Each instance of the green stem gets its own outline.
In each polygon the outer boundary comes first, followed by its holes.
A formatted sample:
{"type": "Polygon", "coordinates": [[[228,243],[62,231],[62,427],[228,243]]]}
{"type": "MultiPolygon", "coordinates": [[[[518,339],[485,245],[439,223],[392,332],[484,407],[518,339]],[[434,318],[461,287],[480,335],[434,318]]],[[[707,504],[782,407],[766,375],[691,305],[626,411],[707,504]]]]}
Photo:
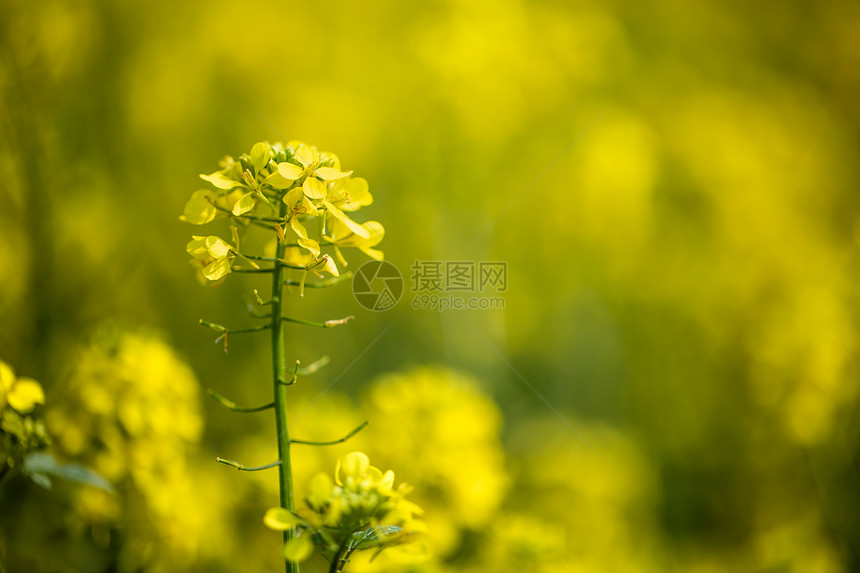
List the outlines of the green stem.
{"type": "Polygon", "coordinates": [[[323,322],[310,321],[286,316],[282,316],[281,319],[284,322],[289,322],[307,326],[322,328],[330,328],[346,324],[351,319],[355,318],[351,315],[342,319],[334,319],[323,322]]]}
{"type": "MultiPolygon", "coordinates": [[[[304,288],[326,288],[348,280],[352,278],[352,274],[350,271],[339,276],[315,282],[304,282],[304,288]]],[[[301,286],[301,282],[290,279],[286,279],[284,283],[288,286],[301,286]]]]}
{"type": "Polygon", "coordinates": [[[266,324],[255,327],[251,327],[243,329],[229,329],[225,330],[225,334],[244,334],[266,330],[273,327],[271,324],[266,324]]]}
{"type": "Polygon", "coordinates": [[[278,466],[281,464],[280,460],[262,466],[252,467],[247,467],[240,463],[232,460],[228,460],[223,458],[217,457],[216,461],[225,465],[236,468],[237,470],[244,471],[260,471],[278,466]]]}
{"type": "Polygon", "coordinates": [[[235,412],[244,413],[254,413],[269,409],[274,407],[274,403],[269,403],[261,406],[251,407],[240,406],[231,400],[219,394],[212,389],[208,389],[206,394],[226,408],[235,412]]]}
{"type": "Polygon", "coordinates": [[[340,444],[348,440],[367,426],[370,422],[365,421],[345,436],[339,439],[330,441],[310,441],[306,440],[292,439],[290,443],[315,446],[324,446],[340,444]]]}
{"type": "Polygon", "coordinates": [[[343,564],[340,556],[345,554],[347,550],[347,545],[349,537],[347,536],[338,548],[336,553],[332,561],[329,569],[329,573],[338,573],[343,571],[344,562],[343,564]]]}
{"type": "MultiPolygon", "coordinates": [[[[284,256],[286,247],[279,242],[272,270],[272,303],[271,332],[274,402],[279,456],[280,506],[292,513],[295,508],[293,490],[287,411],[287,382],[285,378],[285,345],[282,312],[283,306],[283,280],[284,264],[281,260],[284,256]]],[[[286,573],[299,573],[298,563],[285,559],[286,573]]],[[[285,544],[295,537],[295,527],[283,532],[283,539],[285,544]]],[[[280,202],[280,216],[285,217],[287,213],[287,204],[280,202]]]]}

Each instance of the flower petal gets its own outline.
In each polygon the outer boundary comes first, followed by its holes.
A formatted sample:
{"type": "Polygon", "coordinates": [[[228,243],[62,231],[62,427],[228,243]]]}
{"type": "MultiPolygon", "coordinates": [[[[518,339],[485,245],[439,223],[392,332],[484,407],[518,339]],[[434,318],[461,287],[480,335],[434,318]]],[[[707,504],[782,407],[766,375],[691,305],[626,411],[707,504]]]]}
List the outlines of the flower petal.
{"type": "Polygon", "coordinates": [[[372,204],[373,198],[368,189],[368,184],[365,178],[351,178],[342,182],[338,182],[339,186],[338,192],[345,194],[345,200],[341,207],[344,211],[354,211],[359,209],[360,207],[372,204]]]}
{"type": "Polygon", "coordinates": [[[209,256],[206,244],[206,237],[202,236],[193,236],[192,240],[186,246],[186,252],[196,259],[205,259],[209,256]]]}
{"type": "Polygon", "coordinates": [[[287,247],[284,252],[284,257],[279,260],[291,265],[304,267],[307,266],[311,259],[311,255],[297,247],[287,247]]]}
{"type": "Polygon", "coordinates": [[[314,205],[307,197],[303,195],[301,199],[301,203],[300,206],[304,213],[315,216],[319,215],[319,211],[314,205]]]}
{"type": "Polygon", "coordinates": [[[347,172],[343,172],[337,169],[330,167],[319,167],[313,173],[320,178],[326,181],[341,179],[350,175],[352,171],[347,172]]]}
{"type": "Polygon", "coordinates": [[[293,230],[298,236],[298,244],[313,254],[314,257],[318,257],[320,253],[320,248],[318,243],[316,240],[309,238],[308,234],[304,226],[300,223],[296,217],[293,217],[290,221],[290,225],[293,230]]]}
{"type": "Polygon", "coordinates": [[[4,362],[0,361],[0,397],[4,396],[11,388],[16,379],[13,369],[9,365],[4,362]]]}
{"type": "Polygon", "coordinates": [[[38,404],[45,404],[45,398],[44,392],[40,384],[36,381],[30,378],[20,377],[8,392],[7,401],[10,406],[21,414],[28,414],[38,404]]]}
{"type": "Polygon", "coordinates": [[[296,525],[302,522],[301,520],[286,509],[278,507],[269,509],[264,516],[263,521],[268,528],[278,531],[285,531],[291,529],[296,525]]]}
{"type": "Polygon", "coordinates": [[[190,200],[186,204],[181,219],[189,223],[198,225],[210,222],[215,218],[216,212],[216,208],[210,199],[214,194],[211,190],[203,189],[193,193],[190,200]]]}
{"type": "Polygon", "coordinates": [[[278,173],[284,178],[291,181],[294,181],[300,178],[304,175],[304,169],[290,162],[283,162],[278,164],[278,173]]]}
{"type": "Polygon", "coordinates": [[[339,209],[324,199],[323,203],[326,209],[336,218],[347,226],[352,232],[364,238],[369,238],[369,232],[359,224],[354,222],[339,209]]]}
{"type": "Polygon", "coordinates": [[[242,196],[234,205],[232,211],[233,215],[240,216],[248,212],[253,210],[256,205],[256,192],[252,191],[242,196]]]}
{"type": "Polygon", "coordinates": [[[305,267],[309,270],[320,276],[325,272],[330,274],[335,277],[339,277],[339,271],[333,259],[328,254],[323,255],[312,264],[308,263],[305,267]]]}
{"type": "Polygon", "coordinates": [[[237,186],[243,186],[245,183],[235,181],[220,172],[216,172],[208,175],[202,174],[199,175],[200,178],[209,182],[216,187],[220,189],[231,189],[237,186]]]}
{"type": "Polygon", "coordinates": [[[265,178],[262,183],[270,186],[275,189],[281,190],[289,188],[295,180],[286,178],[280,172],[280,166],[277,171],[274,171],[265,178]]]}
{"type": "Polygon", "coordinates": [[[209,255],[216,259],[223,259],[229,254],[232,249],[231,245],[219,237],[215,236],[208,236],[205,241],[206,247],[209,255]]]}
{"type": "Polygon", "coordinates": [[[371,258],[375,260],[380,261],[384,260],[384,255],[383,251],[375,249],[368,247],[359,246],[358,248],[366,255],[371,258]]]}
{"type": "Polygon", "coordinates": [[[302,144],[297,149],[294,156],[306,169],[313,164],[319,162],[319,153],[313,147],[302,144]]]}
{"type": "Polygon", "coordinates": [[[352,452],[345,455],[338,460],[335,473],[339,485],[340,483],[340,473],[342,469],[345,478],[352,478],[356,480],[360,479],[365,473],[370,466],[369,459],[367,455],[362,452],[352,452]]]}
{"type": "Polygon", "coordinates": [[[202,275],[211,281],[215,281],[225,276],[231,272],[232,259],[226,258],[214,261],[202,269],[202,275]]]}
{"type": "Polygon", "coordinates": [[[304,194],[311,199],[326,199],[327,191],[325,183],[313,177],[309,177],[304,181],[303,186],[304,194]]]}
{"type": "Polygon", "coordinates": [[[302,561],[308,558],[313,551],[313,547],[314,547],[309,534],[306,534],[289,540],[284,546],[283,554],[287,560],[295,562],[302,561]]]}
{"type": "Polygon", "coordinates": [[[318,472],[311,477],[308,487],[307,500],[312,507],[321,507],[326,504],[332,495],[334,484],[331,477],[327,474],[322,472],[318,472]]]}
{"type": "Polygon", "coordinates": [[[258,142],[252,147],[250,154],[250,161],[256,173],[259,173],[262,168],[267,164],[270,158],[270,152],[269,147],[266,143],[258,142]]]}

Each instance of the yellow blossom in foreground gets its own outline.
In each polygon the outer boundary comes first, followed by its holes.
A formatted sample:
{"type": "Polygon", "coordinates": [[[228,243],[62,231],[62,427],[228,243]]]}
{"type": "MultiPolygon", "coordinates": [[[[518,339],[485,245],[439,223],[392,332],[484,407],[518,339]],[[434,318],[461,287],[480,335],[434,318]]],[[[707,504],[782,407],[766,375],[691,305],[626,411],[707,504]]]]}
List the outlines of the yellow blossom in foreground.
{"type": "Polygon", "coordinates": [[[425,529],[418,517],[423,512],[417,505],[404,498],[412,489],[403,482],[396,487],[394,473],[390,470],[384,472],[371,465],[368,456],[361,452],[350,452],[337,461],[334,478],[324,473],[317,473],[310,480],[303,506],[293,513],[281,508],[272,508],[265,515],[264,522],[268,528],[283,531],[296,528],[296,536],[285,545],[284,551],[286,558],[297,562],[307,558],[312,554],[314,544],[320,545],[323,555],[330,561],[337,561],[340,567],[344,566],[354,552],[373,549],[378,553],[387,548],[411,542],[415,533],[425,529]]]}

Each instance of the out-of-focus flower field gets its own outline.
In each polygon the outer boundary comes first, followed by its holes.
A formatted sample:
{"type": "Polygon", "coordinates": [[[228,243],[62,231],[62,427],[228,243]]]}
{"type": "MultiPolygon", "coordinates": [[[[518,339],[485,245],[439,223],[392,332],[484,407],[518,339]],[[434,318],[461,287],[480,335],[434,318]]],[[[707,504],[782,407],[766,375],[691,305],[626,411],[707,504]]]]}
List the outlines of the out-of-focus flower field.
{"type": "MultiPolygon", "coordinates": [[[[425,511],[415,544],[352,558],[347,572],[664,572],[772,571],[836,573],[860,570],[860,252],[860,6],[855,3],[632,2],[483,1],[282,3],[278,2],[3,1],[0,12],[0,358],[13,369],[0,375],[0,421],[4,432],[41,443],[61,462],[88,468],[112,484],[113,491],[57,479],[49,491],[16,474],[0,484],[0,571],[49,573],[282,571],[281,536],[263,526],[263,513],[278,502],[278,478],[272,471],[241,473],[215,462],[216,455],[258,466],[278,458],[272,413],[233,414],[206,397],[207,388],[247,405],[272,400],[268,337],[230,336],[228,354],[198,319],[242,327],[263,279],[252,274],[231,276],[215,289],[198,284],[184,248],[195,230],[179,219],[186,201],[225,154],[237,157],[259,141],[303,140],[333,152],[370,185],[374,201],[362,211],[386,227],[380,248],[405,277],[404,296],[392,310],[374,313],[358,305],[347,284],[288,298],[290,312],[319,321],[355,315],[350,324],[329,330],[287,325],[287,363],[330,357],[328,365],[290,387],[290,433],[309,440],[336,440],[367,419],[371,425],[343,445],[292,448],[298,498],[316,472],[333,473],[337,458],[358,449],[414,488],[409,497],[425,511]],[[415,308],[410,275],[415,261],[498,261],[508,266],[503,308],[437,311],[415,308]]],[[[301,569],[325,572],[327,564],[315,555],[301,569]]],[[[346,255],[353,270],[368,258],[357,252],[346,255]]],[[[2,456],[19,455],[1,440],[2,456]]]]}

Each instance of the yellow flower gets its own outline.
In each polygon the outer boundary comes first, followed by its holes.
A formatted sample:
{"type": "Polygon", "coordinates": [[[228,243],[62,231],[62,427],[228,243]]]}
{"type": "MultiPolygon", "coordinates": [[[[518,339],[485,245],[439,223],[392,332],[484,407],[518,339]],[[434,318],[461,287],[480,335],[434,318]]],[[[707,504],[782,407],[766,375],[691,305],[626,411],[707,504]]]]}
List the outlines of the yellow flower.
{"type": "Polygon", "coordinates": [[[200,225],[228,217],[230,212],[234,212],[236,206],[243,196],[241,190],[201,189],[194,192],[190,200],[186,203],[183,214],[179,219],[192,224],[200,225]]]}
{"type": "Polygon", "coordinates": [[[360,207],[372,204],[373,198],[368,189],[368,182],[363,178],[357,178],[346,178],[333,181],[329,186],[326,199],[329,203],[345,211],[357,211],[360,207]]]}
{"type": "Polygon", "coordinates": [[[193,236],[193,240],[188,243],[186,247],[187,252],[193,257],[192,264],[198,268],[203,276],[210,281],[215,281],[222,278],[231,272],[233,263],[237,253],[234,247],[222,239],[216,236],[193,236]]]}
{"type": "Polygon", "coordinates": [[[330,235],[323,237],[335,245],[335,252],[340,262],[345,266],[347,264],[340,250],[341,247],[356,247],[368,256],[376,260],[383,260],[384,256],[383,252],[373,248],[381,242],[384,237],[385,229],[378,221],[369,221],[360,225],[366,232],[366,236],[361,236],[353,232],[352,229],[337,219],[333,223],[330,235]]]}
{"type": "Polygon", "coordinates": [[[289,143],[288,151],[293,150],[292,161],[278,163],[278,172],[286,179],[296,181],[304,177],[303,187],[308,197],[314,199],[326,198],[324,182],[335,181],[349,176],[353,171],[345,172],[340,170],[339,160],[332,154],[325,153],[321,154],[315,147],[296,141],[289,143]]]}
{"type": "Polygon", "coordinates": [[[154,334],[102,328],[93,337],[93,342],[77,351],[68,377],[63,381],[47,415],[57,452],[93,470],[117,486],[118,496],[93,488],[77,488],[69,493],[72,499],[66,527],[74,528],[76,523],[122,530],[121,538],[111,539],[125,557],[119,571],[138,570],[143,561],[151,571],[191,571],[191,563],[223,552],[234,537],[228,522],[216,518],[230,512],[224,507],[233,503],[218,493],[226,487],[200,460],[203,425],[200,386],[191,368],[164,342],[154,334]]]}
{"type": "Polygon", "coordinates": [[[45,396],[41,385],[35,380],[26,377],[16,378],[14,372],[10,366],[4,362],[0,361],[0,412],[4,409],[7,404],[19,414],[28,414],[34,409],[36,405],[45,403],[45,396]]]}
{"type": "Polygon", "coordinates": [[[394,473],[390,470],[384,472],[370,464],[368,456],[361,452],[350,452],[337,461],[334,480],[326,473],[317,473],[311,478],[303,506],[295,513],[279,508],[272,508],[265,515],[264,522],[269,528],[281,531],[296,528],[298,536],[285,545],[285,553],[289,559],[298,561],[308,557],[312,551],[311,540],[325,546],[326,551],[342,558],[347,558],[352,552],[374,548],[380,551],[384,548],[409,542],[415,532],[424,530],[423,524],[415,518],[423,512],[418,506],[404,499],[411,489],[405,484],[394,487],[394,473]]]}
{"type": "MultiPolygon", "coordinates": [[[[312,256],[302,266],[309,270],[339,275],[336,264],[331,258],[321,254],[321,247],[333,245],[336,259],[343,265],[347,264],[340,249],[354,246],[375,260],[383,259],[383,253],[375,248],[385,236],[383,226],[375,221],[357,223],[348,214],[373,203],[366,179],[351,177],[352,171],[343,171],[337,156],[301,142],[291,141],[288,145],[260,142],[254,145],[250,153],[242,155],[238,161],[228,156],[220,162],[221,170],[199,176],[215,189],[202,189],[195,192],[185,206],[181,219],[192,224],[205,224],[221,218],[234,217],[237,229],[254,225],[276,230],[281,243],[288,243],[308,252],[312,256]],[[281,201],[288,207],[285,211],[276,207],[281,201]],[[268,207],[269,212],[257,213],[259,207],[268,207]]],[[[196,237],[186,247],[195,259],[191,262],[200,272],[201,282],[217,281],[229,273],[236,258],[245,258],[239,250],[238,238],[234,240],[235,247],[215,237],[196,237]]]]}

